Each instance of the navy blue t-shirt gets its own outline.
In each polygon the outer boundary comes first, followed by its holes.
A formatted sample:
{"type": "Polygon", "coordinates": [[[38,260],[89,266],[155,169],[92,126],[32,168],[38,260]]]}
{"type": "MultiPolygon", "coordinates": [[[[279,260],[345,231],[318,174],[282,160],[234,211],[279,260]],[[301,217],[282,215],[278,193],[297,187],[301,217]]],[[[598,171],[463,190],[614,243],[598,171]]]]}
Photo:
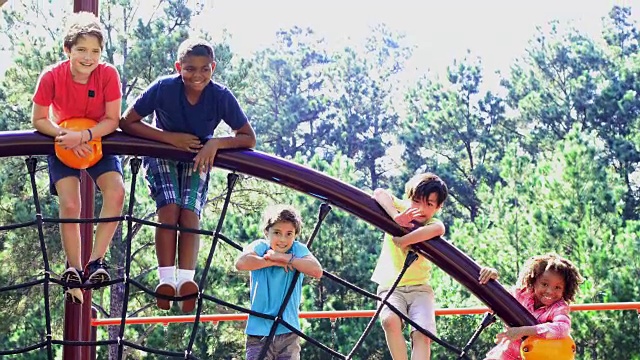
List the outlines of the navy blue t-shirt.
{"type": "Polygon", "coordinates": [[[160,129],[172,132],[188,133],[197,136],[203,143],[212,138],[214,131],[222,119],[234,130],[238,130],[248,122],[247,117],[239,105],[237,100],[230,90],[223,86],[212,81],[205,87],[198,101],[195,105],[190,104],[186,97],[183,80],[179,74],[159,78],[153,83],[136,99],[133,107],[140,116],[144,117],[154,113],[155,126],[160,129]]]}

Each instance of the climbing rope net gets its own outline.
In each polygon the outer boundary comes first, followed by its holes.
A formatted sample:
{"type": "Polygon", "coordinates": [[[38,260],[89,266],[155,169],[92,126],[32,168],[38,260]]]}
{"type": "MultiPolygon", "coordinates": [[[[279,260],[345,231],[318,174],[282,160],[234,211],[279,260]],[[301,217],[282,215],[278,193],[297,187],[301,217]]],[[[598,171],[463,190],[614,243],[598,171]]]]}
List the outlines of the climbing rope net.
{"type": "MultiPolygon", "coordinates": [[[[383,305],[387,306],[407,323],[455,355],[457,359],[469,359],[468,352],[483,330],[496,320],[493,314],[487,313],[470,339],[462,348],[453,345],[421,327],[387,301],[407,269],[419,256],[411,250],[406,259],[402,270],[389,291],[381,298],[325,270],[323,276],[334,281],[363,296],[376,301],[380,304],[360,337],[347,354],[343,354],[322,343],[283,320],[283,313],[301,273],[296,272],[276,316],[253,311],[205,293],[213,257],[220,241],[242,252],[242,246],[222,234],[221,230],[226,216],[232,194],[239,177],[235,172],[228,173],[226,196],[214,231],[171,226],[139,218],[134,215],[135,192],[141,160],[136,157],[131,159],[130,164],[132,176],[128,206],[123,216],[111,218],[75,219],[51,218],[43,217],[36,184],[37,158],[29,156],[26,161],[36,213],[34,219],[27,222],[0,226],[0,231],[8,231],[28,227],[36,227],[44,266],[42,278],[8,286],[0,287],[0,293],[39,285],[43,285],[45,334],[44,338],[28,346],[12,349],[0,349],[0,355],[5,356],[45,349],[49,360],[53,358],[53,345],[82,346],[117,346],[118,359],[122,358],[125,347],[174,358],[199,359],[193,350],[205,300],[243,313],[274,321],[260,354],[260,359],[264,357],[274,337],[278,325],[282,325],[305,340],[337,359],[353,359],[356,353],[375,324],[383,305]],[[68,284],[52,276],[43,229],[46,223],[92,223],[122,221],[126,224],[124,267],[124,276],[100,285],[105,286],[124,283],[124,298],[118,336],[114,339],[94,341],[75,341],[54,339],[52,335],[52,321],[49,298],[52,283],[63,286],[68,284]],[[131,246],[134,233],[133,226],[138,224],[193,233],[212,238],[211,246],[198,284],[200,290],[198,294],[182,297],[165,297],[156,293],[131,276],[131,246]],[[180,352],[146,347],[129,340],[124,336],[129,303],[129,295],[133,286],[150,295],[177,301],[197,297],[197,306],[188,345],[180,352]]],[[[310,249],[326,216],[331,210],[331,206],[325,202],[321,205],[317,222],[306,244],[310,249]]],[[[82,285],[82,288],[92,288],[92,285],[82,285]]]]}

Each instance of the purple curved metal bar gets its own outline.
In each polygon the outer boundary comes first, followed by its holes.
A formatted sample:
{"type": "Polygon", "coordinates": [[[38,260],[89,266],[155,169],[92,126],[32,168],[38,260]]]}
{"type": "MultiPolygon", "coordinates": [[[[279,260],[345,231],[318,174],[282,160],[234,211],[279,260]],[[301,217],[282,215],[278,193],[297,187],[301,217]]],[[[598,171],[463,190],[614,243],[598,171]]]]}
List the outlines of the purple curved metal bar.
{"type": "MultiPolygon", "coordinates": [[[[215,163],[217,167],[242,173],[281,184],[332,204],[370,223],[384,231],[394,235],[402,235],[407,232],[390,219],[386,214],[368,194],[352,186],[307,167],[257,151],[249,150],[225,150],[218,152],[215,163]]],[[[486,285],[480,285],[478,281],[480,266],[450,243],[440,237],[414,245],[414,250],[424,256],[467,288],[489,307],[509,326],[533,325],[537,323],[534,317],[523,307],[495,280],[486,285]]],[[[159,157],[177,160],[191,160],[195,154],[182,151],[165,144],[130,136],[119,131],[102,139],[104,154],[116,154],[159,157]]],[[[33,131],[0,132],[0,157],[38,155],[52,154],[54,150],[52,138],[33,131]]]]}

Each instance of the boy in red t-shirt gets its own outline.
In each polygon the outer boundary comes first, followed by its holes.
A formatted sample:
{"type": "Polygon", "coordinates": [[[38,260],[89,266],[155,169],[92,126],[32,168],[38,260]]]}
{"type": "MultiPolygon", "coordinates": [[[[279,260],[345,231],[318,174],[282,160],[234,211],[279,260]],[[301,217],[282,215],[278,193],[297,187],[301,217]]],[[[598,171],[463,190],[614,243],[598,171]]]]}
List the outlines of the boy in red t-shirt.
{"type": "MultiPolygon", "coordinates": [[[[78,157],[84,157],[92,151],[87,142],[93,138],[100,138],[117,130],[120,115],[122,91],[118,72],[114,66],[100,62],[104,41],[103,31],[100,22],[93,14],[84,12],[71,15],[69,19],[63,47],[68,59],[46,68],[39,78],[33,98],[32,123],[37,131],[53,137],[59,145],[72,150],[78,157]],[[89,130],[73,131],[59,127],[60,122],[73,118],[91,118],[99,123],[89,130]]],[[[74,284],[80,285],[86,281],[97,286],[111,279],[103,259],[117,227],[117,221],[97,224],[93,250],[89,261],[83,269],[81,261],[81,248],[79,224],[71,223],[60,223],[61,238],[68,265],[61,278],[70,287],[65,287],[66,300],[82,304],[82,293],[74,284]]],[[[100,218],[117,217],[121,215],[125,194],[120,157],[106,154],[99,162],[86,170],[104,195],[100,218]]],[[[59,217],[78,219],[80,215],[80,170],[66,166],[54,155],[48,155],[48,161],[51,193],[59,197],[59,217]]]]}

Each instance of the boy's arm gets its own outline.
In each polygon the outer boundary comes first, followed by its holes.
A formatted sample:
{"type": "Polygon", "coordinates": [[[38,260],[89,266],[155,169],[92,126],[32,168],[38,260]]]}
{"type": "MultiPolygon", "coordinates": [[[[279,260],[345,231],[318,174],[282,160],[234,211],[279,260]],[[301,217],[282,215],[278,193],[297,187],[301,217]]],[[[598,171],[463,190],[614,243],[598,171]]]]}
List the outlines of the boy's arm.
{"type": "Polygon", "coordinates": [[[391,218],[395,219],[399,212],[394,205],[394,200],[391,194],[385,189],[378,188],[373,191],[373,198],[385,211],[391,218]]]}
{"type": "Polygon", "coordinates": [[[60,127],[48,118],[49,112],[49,106],[45,106],[39,105],[34,102],[32,108],[32,123],[35,129],[39,132],[46,135],[53,137],[58,136],[60,132],[60,127]]]}
{"type": "Polygon", "coordinates": [[[105,116],[99,121],[97,125],[92,128],[90,133],[84,134],[83,139],[87,140],[90,138],[100,138],[113,132],[118,128],[121,111],[122,97],[120,76],[116,68],[111,65],[109,65],[104,68],[104,74],[105,74],[103,86],[105,94],[105,116]]]}
{"type": "Polygon", "coordinates": [[[237,270],[242,271],[251,271],[273,266],[275,265],[274,261],[268,260],[263,257],[258,255],[255,251],[256,241],[246,247],[241,255],[236,259],[235,266],[237,270]]]}
{"type": "Polygon", "coordinates": [[[130,106],[123,115],[119,123],[120,128],[125,132],[132,135],[169,144],[180,149],[196,153],[203,147],[198,137],[191,134],[171,132],[156,128],[156,127],[141,121],[143,117],[137,113],[133,106],[130,106]]]}
{"type": "MultiPolygon", "coordinates": [[[[119,122],[119,118],[121,106],[121,98],[111,101],[105,103],[105,117],[95,126],[91,130],[92,138],[97,138],[102,137],[109,134],[113,132],[118,128],[119,122]]],[[[84,136],[85,141],[89,139],[89,134],[87,132],[84,136]]]]}
{"type": "Polygon", "coordinates": [[[436,222],[423,226],[403,236],[399,237],[393,237],[393,240],[396,245],[400,247],[405,247],[421,242],[432,239],[436,237],[444,235],[445,231],[445,227],[443,223],[437,220],[436,222]]]}
{"type": "Polygon", "coordinates": [[[223,149],[246,148],[253,148],[256,144],[256,136],[254,131],[249,122],[247,122],[237,130],[234,130],[236,136],[220,137],[209,139],[204,146],[194,158],[194,169],[210,170],[213,167],[216,154],[218,150],[223,149]]]}
{"type": "Polygon", "coordinates": [[[419,215],[419,210],[412,208],[408,208],[401,212],[396,208],[395,203],[395,199],[387,190],[378,188],[374,192],[372,197],[385,211],[396,223],[403,227],[410,228],[413,226],[412,221],[416,219],[419,215]]]}
{"type": "Polygon", "coordinates": [[[311,254],[310,254],[300,258],[295,258],[289,263],[297,270],[307,275],[318,279],[322,277],[323,273],[322,267],[318,260],[311,254]]]}
{"type": "Polygon", "coordinates": [[[268,254],[267,258],[276,265],[284,267],[285,269],[291,267],[309,276],[316,278],[321,278],[323,274],[323,270],[321,265],[317,259],[310,253],[301,257],[297,257],[292,253],[286,254],[277,252],[270,250],[266,253],[268,254]]]}
{"type": "Polygon", "coordinates": [[[249,148],[254,148],[256,144],[256,136],[254,131],[252,127],[248,121],[243,126],[236,130],[234,130],[236,136],[220,137],[210,139],[207,143],[211,142],[215,143],[214,146],[218,149],[249,148]]]}

